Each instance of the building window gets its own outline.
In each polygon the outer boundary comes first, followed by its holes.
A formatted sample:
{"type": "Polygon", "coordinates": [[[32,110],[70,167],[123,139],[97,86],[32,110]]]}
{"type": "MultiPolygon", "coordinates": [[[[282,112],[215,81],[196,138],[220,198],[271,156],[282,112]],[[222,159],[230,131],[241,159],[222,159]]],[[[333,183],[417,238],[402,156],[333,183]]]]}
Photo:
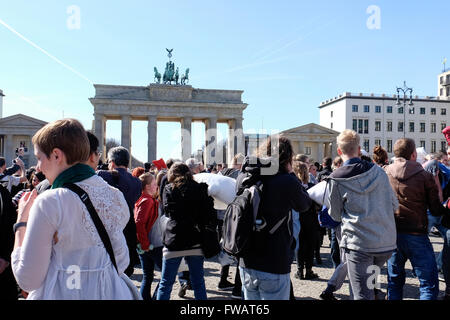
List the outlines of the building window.
{"type": "Polygon", "coordinates": [[[441,115],[446,115],[446,108],[441,108],[441,115]]]}
{"type": "Polygon", "coordinates": [[[358,120],[357,119],[353,119],[352,122],[352,127],[353,131],[357,132],[358,131],[358,127],[357,124],[358,120]]]}
{"type": "Polygon", "coordinates": [[[425,150],[425,141],[424,140],[420,140],[420,147],[423,147],[425,150]]]}
{"type": "Polygon", "coordinates": [[[375,131],[381,131],[381,121],[375,121],[375,131]]]}
{"type": "Polygon", "coordinates": [[[370,112],[370,106],[368,105],[364,105],[364,112],[366,113],[370,112]]]}
{"type": "Polygon", "coordinates": [[[311,155],[311,147],[305,147],[305,154],[307,155],[311,155]]]}
{"type": "Polygon", "coordinates": [[[420,110],[420,114],[424,115],[425,114],[426,114],[425,108],[421,107],[420,110]]]}
{"type": "Polygon", "coordinates": [[[331,119],[333,116],[333,111],[331,111],[331,119]]]}
{"type": "Polygon", "coordinates": [[[432,115],[436,115],[436,108],[431,108],[430,111],[431,116],[432,115]]]}
{"type": "Polygon", "coordinates": [[[352,105],[352,112],[358,112],[358,105],[352,105]]]}
{"type": "Polygon", "coordinates": [[[375,113],[381,113],[381,106],[375,106],[375,113]]]}
{"type": "Polygon", "coordinates": [[[375,145],[380,146],[381,146],[381,140],[379,139],[375,139],[375,145]]]}
{"type": "Polygon", "coordinates": [[[436,151],[436,141],[432,140],[431,143],[431,153],[435,153],[436,151]]]}
{"type": "Polygon", "coordinates": [[[330,128],[333,129],[333,122],[331,122],[330,128]]]}
{"type": "Polygon", "coordinates": [[[387,106],[387,113],[392,113],[392,106],[387,106]]]}
{"type": "Polygon", "coordinates": [[[440,88],[440,96],[443,96],[443,88],[440,88]]]}
{"type": "Polygon", "coordinates": [[[445,129],[446,127],[446,123],[441,123],[441,131],[445,129]]]}
{"type": "Polygon", "coordinates": [[[369,120],[364,120],[364,133],[367,134],[369,133],[369,120]]]}
{"type": "Polygon", "coordinates": [[[370,144],[369,146],[369,141],[368,139],[364,139],[363,148],[365,151],[369,152],[370,144]]]}
{"type": "Polygon", "coordinates": [[[358,133],[362,134],[363,132],[363,121],[364,120],[360,119],[358,121],[358,133]]]}
{"type": "Polygon", "coordinates": [[[409,114],[414,114],[415,113],[415,109],[416,108],[412,107],[410,108],[409,109],[409,114]]]}
{"type": "Polygon", "coordinates": [[[446,88],[447,96],[450,96],[450,87],[448,87],[446,88]]]}
{"type": "Polygon", "coordinates": [[[414,122],[410,122],[409,125],[409,132],[414,132],[414,122]]]}
{"type": "Polygon", "coordinates": [[[398,132],[403,132],[403,122],[398,122],[398,132]]]}
{"type": "Polygon", "coordinates": [[[435,133],[436,131],[436,123],[430,123],[430,131],[431,133],[435,133]]]}
{"type": "Polygon", "coordinates": [[[387,130],[388,132],[392,132],[392,121],[388,121],[387,124],[387,130]]]}
{"type": "Polygon", "coordinates": [[[398,109],[398,113],[401,114],[403,114],[403,107],[399,107],[398,109]]]}
{"type": "Polygon", "coordinates": [[[446,153],[447,149],[447,141],[443,140],[441,140],[441,150],[440,150],[441,152],[446,153]]]}
{"type": "Polygon", "coordinates": [[[421,122],[423,123],[420,123],[420,132],[425,132],[425,123],[421,122]]]}
{"type": "Polygon", "coordinates": [[[387,142],[387,151],[388,153],[392,153],[392,140],[388,139],[387,142]]]}
{"type": "Polygon", "coordinates": [[[443,76],[441,76],[440,79],[440,84],[443,84],[443,76]]]}

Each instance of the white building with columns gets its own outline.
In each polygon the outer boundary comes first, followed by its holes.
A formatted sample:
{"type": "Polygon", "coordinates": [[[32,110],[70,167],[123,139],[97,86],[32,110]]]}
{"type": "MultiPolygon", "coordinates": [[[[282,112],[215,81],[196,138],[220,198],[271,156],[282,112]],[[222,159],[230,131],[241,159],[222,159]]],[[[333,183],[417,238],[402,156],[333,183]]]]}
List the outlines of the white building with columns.
{"type": "MultiPolygon", "coordinates": [[[[22,114],[16,114],[4,118],[0,116],[0,156],[5,158],[7,167],[12,166],[12,160],[16,157],[15,152],[18,147],[23,147],[25,152],[23,158],[25,164],[27,168],[36,164],[37,161],[34,155],[34,150],[31,142],[32,138],[37,131],[48,123],[22,114]]],[[[0,90],[0,115],[3,116],[3,99],[4,95],[2,90],[0,90]]]]}
{"type": "Polygon", "coordinates": [[[409,105],[409,95],[406,101],[406,107],[404,111],[403,94],[399,97],[402,105],[397,105],[397,95],[379,94],[369,93],[371,94],[345,92],[335,97],[322,102],[319,107],[320,111],[320,125],[341,132],[345,129],[352,129],[359,133],[361,138],[361,148],[365,150],[371,154],[375,145],[380,145],[388,151],[389,157],[393,156],[393,146],[396,140],[405,137],[414,138],[417,147],[423,147],[429,153],[447,150],[447,142],[441,131],[450,124],[450,70],[438,75],[438,96],[434,97],[427,96],[423,97],[413,95],[411,100],[414,105],[409,105]]]}

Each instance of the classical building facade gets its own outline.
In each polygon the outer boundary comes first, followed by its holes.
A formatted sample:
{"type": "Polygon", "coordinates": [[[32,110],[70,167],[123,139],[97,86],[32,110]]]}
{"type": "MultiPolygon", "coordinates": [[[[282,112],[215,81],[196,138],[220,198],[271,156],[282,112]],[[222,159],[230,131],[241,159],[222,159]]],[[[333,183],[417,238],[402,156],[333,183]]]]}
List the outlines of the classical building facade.
{"type": "Polygon", "coordinates": [[[393,146],[396,140],[406,136],[414,139],[417,147],[424,147],[427,152],[432,153],[447,149],[447,143],[442,133],[443,129],[450,124],[450,94],[446,95],[450,86],[450,72],[446,72],[439,75],[438,80],[438,92],[443,94],[436,97],[427,97],[411,96],[413,105],[409,105],[409,98],[406,102],[406,107],[404,111],[403,96],[399,97],[402,105],[397,105],[397,95],[352,93],[346,92],[323,102],[319,105],[320,113],[320,125],[340,132],[346,129],[353,129],[361,135],[361,148],[371,153],[375,145],[380,145],[384,147],[390,156],[393,156],[393,146]]]}
{"type": "Polygon", "coordinates": [[[8,166],[12,165],[12,160],[16,157],[15,150],[20,147],[24,147],[25,154],[24,155],[24,162],[27,168],[31,166],[36,165],[37,161],[34,155],[34,149],[31,140],[35,133],[48,123],[22,114],[17,114],[0,119],[0,155],[4,157],[8,166]]]}
{"type": "MultiPolygon", "coordinates": [[[[323,162],[322,161],[324,157],[330,157],[334,158],[337,154],[336,141],[339,132],[327,128],[314,123],[311,123],[283,131],[279,133],[285,136],[291,140],[294,154],[306,154],[313,161],[323,162]]],[[[245,155],[253,155],[260,145],[266,140],[269,135],[267,134],[245,134],[245,155]]]]}
{"type": "Polygon", "coordinates": [[[94,132],[104,149],[106,132],[106,121],[112,119],[121,121],[121,145],[130,150],[132,149],[131,133],[132,121],[146,121],[148,125],[148,161],[156,159],[157,141],[157,121],[164,121],[181,122],[182,159],[185,160],[192,156],[191,131],[191,124],[195,121],[205,122],[205,146],[204,161],[205,165],[222,162],[220,152],[217,152],[217,123],[228,123],[228,129],[227,161],[229,164],[234,154],[244,151],[244,138],[242,125],[243,117],[243,111],[248,105],[242,102],[242,90],[224,90],[198,89],[188,85],[176,85],[155,83],[148,86],[124,86],[95,84],[95,96],[89,99],[94,107],[94,122],[93,126],[94,132]]]}

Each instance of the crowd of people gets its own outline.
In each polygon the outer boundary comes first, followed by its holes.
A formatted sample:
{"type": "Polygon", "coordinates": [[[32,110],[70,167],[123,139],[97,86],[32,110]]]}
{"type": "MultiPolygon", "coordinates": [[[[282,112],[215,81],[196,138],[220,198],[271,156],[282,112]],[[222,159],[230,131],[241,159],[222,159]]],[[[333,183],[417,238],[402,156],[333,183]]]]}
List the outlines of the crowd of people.
{"type": "Polygon", "coordinates": [[[444,299],[450,300],[450,213],[448,201],[450,194],[450,151],[418,157],[414,140],[406,138],[397,140],[393,146],[394,158],[390,159],[381,145],[374,148],[372,157],[360,148],[360,136],[352,130],[344,130],[337,138],[337,158],[326,157],[319,163],[302,154],[294,154],[290,140],[282,136],[267,139],[252,156],[235,155],[231,164],[215,164],[206,167],[194,157],[183,161],[173,159],[148,161],[144,166],[130,169],[130,151],[120,146],[109,149],[104,164],[98,139],[75,119],[65,119],[46,124],[32,139],[37,165],[27,169],[20,154],[8,169],[4,158],[0,158],[0,299],[118,299],[169,300],[176,278],[180,283],[178,297],[184,297],[187,290],[193,290],[196,300],[206,300],[203,241],[205,226],[215,226],[218,242],[228,236],[223,229],[227,206],[240,191],[248,185],[250,176],[258,178],[263,188],[258,213],[270,231],[252,234],[252,250],[237,258],[223,251],[219,252],[220,273],[216,289],[231,292],[230,298],[249,300],[295,300],[290,267],[296,262],[295,278],[312,282],[320,276],[312,268],[323,263],[319,252],[325,236],[329,237],[334,272],[320,296],[324,300],[336,300],[334,294],[349,277],[349,296],[356,300],[402,300],[406,275],[405,264],[408,259],[420,284],[420,300],[437,300],[439,292],[439,276],[441,272],[446,285],[444,299]],[[388,281],[386,295],[370,280],[374,270],[379,270],[387,265],[388,281]],[[430,232],[443,238],[443,248],[436,258],[429,237],[430,232]],[[130,279],[136,266],[141,266],[143,275],[139,291],[130,279]],[[236,265],[234,283],[228,281],[231,265],[236,265]],[[157,286],[152,288],[155,269],[161,272],[157,286]],[[278,169],[266,175],[267,163],[275,164],[278,169]]]}

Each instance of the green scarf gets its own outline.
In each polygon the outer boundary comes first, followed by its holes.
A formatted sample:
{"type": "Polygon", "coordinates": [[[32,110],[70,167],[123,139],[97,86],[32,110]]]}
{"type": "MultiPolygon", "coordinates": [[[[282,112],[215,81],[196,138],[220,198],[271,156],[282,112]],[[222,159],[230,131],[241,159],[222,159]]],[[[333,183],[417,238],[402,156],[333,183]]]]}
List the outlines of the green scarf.
{"type": "Polygon", "coordinates": [[[89,165],[79,163],[73,166],[72,166],[60,173],[54,181],[52,185],[51,189],[55,189],[61,187],[66,183],[73,183],[81,181],[86,179],[96,174],[95,172],[89,165]]]}

